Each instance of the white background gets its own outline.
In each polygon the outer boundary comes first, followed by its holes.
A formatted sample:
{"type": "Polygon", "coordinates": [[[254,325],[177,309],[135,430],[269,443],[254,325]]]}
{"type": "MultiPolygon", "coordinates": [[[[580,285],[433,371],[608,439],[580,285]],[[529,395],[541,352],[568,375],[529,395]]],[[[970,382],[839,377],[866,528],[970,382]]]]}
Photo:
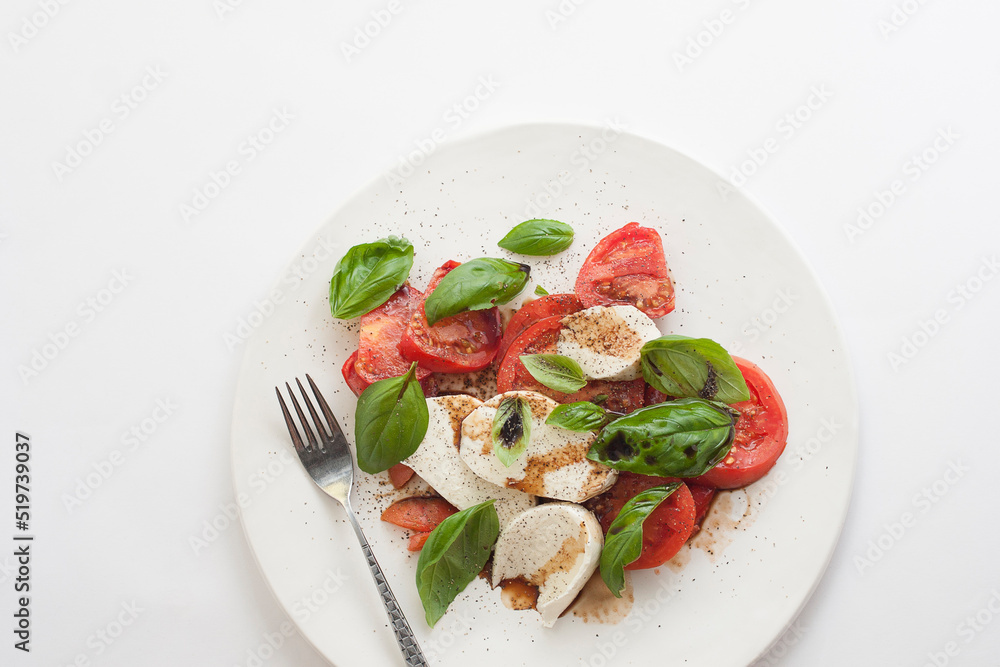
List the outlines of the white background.
{"type": "MultiPolygon", "coordinates": [[[[7,0],[0,18],[0,272],[3,287],[0,452],[0,536],[6,543],[12,528],[14,432],[28,432],[33,442],[33,652],[27,657],[12,649],[13,560],[5,546],[0,557],[0,663],[35,665],[242,665],[286,619],[264,586],[237,522],[196,554],[189,541],[233,499],[229,460],[229,418],[242,345],[228,341],[312,232],[358,187],[382,172],[441,127],[449,139],[520,121],[568,120],[599,124],[617,116],[631,131],[679,149],[738,183],[786,228],[819,274],[843,323],[857,373],[862,413],[861,446],[853,504],[830,570],[789,634],[765,660],[782,665],[925,665],[993,665],[1000,654],[1000,597],[995,472],[997,465],[995,355],[1000,281],[992,281],[1000,238],[993,206],[997,175],[1000,54],[995,35],[1000,5],[990,2],[719,0],[712,2],[543,2],[416,2],[344,3],[186,0],[159,4],[104,0],[7,0]],[[241,169],[201,212],[185,216],[181,210],[232,159],[241,169]],[[266,127],[276,110],[293,118],[250,160],[246,139],[266,127]],[[154,413],[158,400],[171,405],[169,416],[139,443],[122,438],[154,413]],[[357,53],[344,52],[375,11],[392,19],[357,53]],[[106,118],[113,129],[68,170],[58,167],[106,118]],[[106,645],[96,634],[118,618],[123,604],[142,609],[117,639],[106,645]],[[481,76],[496,85],[463,119],[451,108],[475,93],[481,76]],[[111,465],[111,475],[79,493],[89,474],[111,465]],[[104,292],[117,270],[127,284],[116,293],[104,292]],[[857,225],[859,206],[874,212],[866,230],[857,225]]],[[[296,634],[265,662],[273,667],[326,665],[296,634]]]]}

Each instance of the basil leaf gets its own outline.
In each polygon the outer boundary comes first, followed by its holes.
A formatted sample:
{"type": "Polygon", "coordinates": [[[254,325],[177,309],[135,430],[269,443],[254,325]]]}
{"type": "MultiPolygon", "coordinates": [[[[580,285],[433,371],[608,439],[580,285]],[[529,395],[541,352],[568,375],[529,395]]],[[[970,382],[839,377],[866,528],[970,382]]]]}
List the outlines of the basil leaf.
{"type": "Polygon", "coordinates": [[[414,361],[407,373],[399,377],[380,380],[367,387],[358,399],[355,421],[355,432],[358,466],[367,473],[374,474],[385,470],[407,458],[416,451],[424,437],[428,426],[428,411],[423,391],[416,377],[417,365],[414,361]]]}
{"type": "Polygon", "coordinates": [[[404,238],[391,236],[372,243],[356,245],[348,250],[335,267],[331,280],[329,296],[332,316],[339,319],[351,319],[364,314],[383,304],[405,283],[413,263],[413,246],[404,238]]]}
{"type": "Polygon", "coordinates": [[[545,296],[549,295],[549,292],[544,288],[540,285],[537,285],[534,291],[535,294],[539,296],[545,296]]]}
{"type": "Polygon", "coordinates": [[[507,303],[523,290],[530,272],[530,266],[496,258],[479,258],[463,263],[445,275],[425,301],[424,308],[428,323],[430,327],[442,319],[466,310],[480,310],[507,303]]]}
{"type": "Polygon", "coordinates": [[[568,404],[560,405],[551,412],[545,423],[578,432],[598,431],[606,425],[609,419],[607,411],[600,406],[588,401],[581,401],[568,404]]]}
{"type": "Polygon", "coordinates": [[[729,353],[716,342],[704,338],[698,339],[677,335],[668,335],[648,342],[641,348],[641,366],[645,381],[664,394],[679,397],[695,397],[736,404],[750,399],[750,394],[742,374],[729,353]]]}
{"type": "Polygon", "coordinates": [[[532,413],[528,402],[520,396],[513,396],[504,399],[498,407],[493,420],[491,433],[493,445],[498,458],[505,467],[509,467],[525,452],[530,438],[532,413]]]}
{"type": "Polygon", "coordinates": [[[680,487],[681,482],[675,482],[663,486],[653,487],[641,492],[626,502],[609,528],[600,559],[600,571],[602,578],[612,593],[617,597],[621,597],[621,593],[625,586],[625,566],[635,561],[640,557],[642,549],[642,527],[645,520],[657,507],[680,487]]]}
{"type": "Polygon", "coordinates": [[[432,531],[420,553],[417,565],[416,576],[417,589],[425,611],[425,619],[432,628],[445,612],[450,604],[483,569],[499,534],[499,519],[492,499],[449,516],[432,531]]]}
{"type": "Polygon", "coordinates": [[[574,233],[572,227],[568,224],[553,220],[541,219],[532,219],[517,225],[497,244],[502,248],[516,253],[535,256],[542,256],[553,255],[565,250],[572,244],[574,233]]]}
{"type": "Polygon", "coordinates": [[[735,435],[735,426],[739,413],[722,403],[686,398],[643,408],[613,421],[602,430],[588,452],[588,458],[616,469],[653,476],[674,477],[693,477],[703,474],[716,465],[730,451],[735,435]]]}
{"type": "Polygon", "coordinates": [[[530,355],[521,355],[519,359],[534,379],[551,389],[564,393],[571,394],[583,388],[587,383],[584,373],[577,362],[565,356],[554,354],[532,354],[530,355]]]}

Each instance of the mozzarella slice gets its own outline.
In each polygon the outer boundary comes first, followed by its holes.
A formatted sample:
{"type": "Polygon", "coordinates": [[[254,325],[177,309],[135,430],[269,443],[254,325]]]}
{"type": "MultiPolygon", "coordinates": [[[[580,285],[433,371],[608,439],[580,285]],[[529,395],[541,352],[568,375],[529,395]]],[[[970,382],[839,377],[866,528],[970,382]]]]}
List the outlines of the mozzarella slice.
{"type": "Polygon", "coordinates": [[[426,399],[429,416],[427,432],[417,451],[402,462],[411,468],[448,502],[460,509],[465,509],[490,499],[496,499],[495,506],[502,526],[525,510],[534,506],[537,502],[534,497],[521,491],[495,485],[476,475],[463,461],[459,454],[460,433],[463,418],[483,404],[478,399],[465,395],[453,395],[426,399]]]}
{"type": "Polygon", "coordinates": [[[501,532],[494,551],[492,580],[495,587],[504,580],[522,578],[540,590],[536,607],[545,627],[551,627],[575,598],[597,568],[604,540],[600,524],[593,514],[581,506],[571,503],[558,502],[543,504],[521,513],[501,532]]]}
{"type": "Polygon", "coordinates": [[[482,404],[469,414],[462,423],[461,446],[461,458],[476,475],[494,484],[553,499],[580,502],[604,492],[616,481],[617,472],[599,463],[587,459],[586,455],[596,436],[592,433],[580,433],[545,424],[546,419],[558,403],[544,395],[528,391],[515,391],[499,395],[482,404]],[[493,450],[492,425],[498,407],[505,398],[519,395],[528,402],[532,415],[530,436],[525,452],[509,468],[503,465],[493,450]]]}
{"type": "Polygon", "coordinates": [[[639,352],[646,342],[660,337],[661,333],[652,319],[633,306],[596,306],[569,315],[561,320],[562,326],[557,343],[557,353],[575,360],[589,379],[599,379],[619,381],[634,380],[642,377],[639,352]]]}

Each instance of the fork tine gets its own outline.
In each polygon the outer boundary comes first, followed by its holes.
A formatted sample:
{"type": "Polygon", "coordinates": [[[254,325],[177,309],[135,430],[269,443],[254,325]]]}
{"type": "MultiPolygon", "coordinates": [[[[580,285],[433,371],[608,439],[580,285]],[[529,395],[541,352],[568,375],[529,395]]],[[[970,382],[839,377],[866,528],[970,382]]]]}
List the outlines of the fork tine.
{"type": "Polygon", "coordinates": [[[312,401],[306,392],[300,380],[296,377],[296,382],[304,402],[311,416],[319,437],[320,442],[324,445],[330,440],[331,435],[328,435],[323,423],[316,411],[312,401]]]}
{"type": "Polygon", "coordinates": [[[330,408],[315,383],[310,376],[306,374],[307,380],[317,400],[329,426],[332,434],[336,434],[340,428],[338,423],[330,408]]]}
{"type": "Polygon", "coordinates": [[[315,436],[304,413],[301,408],[290,385],[286,381],[286,386],[295,410],[308,440],[308,448],[315,448],[317,445],[317,441],[315,436]]]}
{"type": "Polygon", "coordinates": [[[302,440],[285,402],[278,387],[274,388],[292,441],[297,452],[300,456],[304,451],[302,440]]]}

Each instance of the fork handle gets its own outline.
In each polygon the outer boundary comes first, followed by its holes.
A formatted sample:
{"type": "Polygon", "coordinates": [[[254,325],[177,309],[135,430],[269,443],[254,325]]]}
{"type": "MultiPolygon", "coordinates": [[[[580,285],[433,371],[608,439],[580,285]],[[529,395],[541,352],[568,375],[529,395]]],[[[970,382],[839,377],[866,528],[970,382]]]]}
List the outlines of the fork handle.
{"type": "Polygon", "coordinates": [[[370,572],[380,593],[382,601],[391,623],[398,645],[408,667],[424,667],[428,664],[407,621],[394,596],[360,526],[352,510],[348,509],[348,514],[368,564],[370,572]]]}

